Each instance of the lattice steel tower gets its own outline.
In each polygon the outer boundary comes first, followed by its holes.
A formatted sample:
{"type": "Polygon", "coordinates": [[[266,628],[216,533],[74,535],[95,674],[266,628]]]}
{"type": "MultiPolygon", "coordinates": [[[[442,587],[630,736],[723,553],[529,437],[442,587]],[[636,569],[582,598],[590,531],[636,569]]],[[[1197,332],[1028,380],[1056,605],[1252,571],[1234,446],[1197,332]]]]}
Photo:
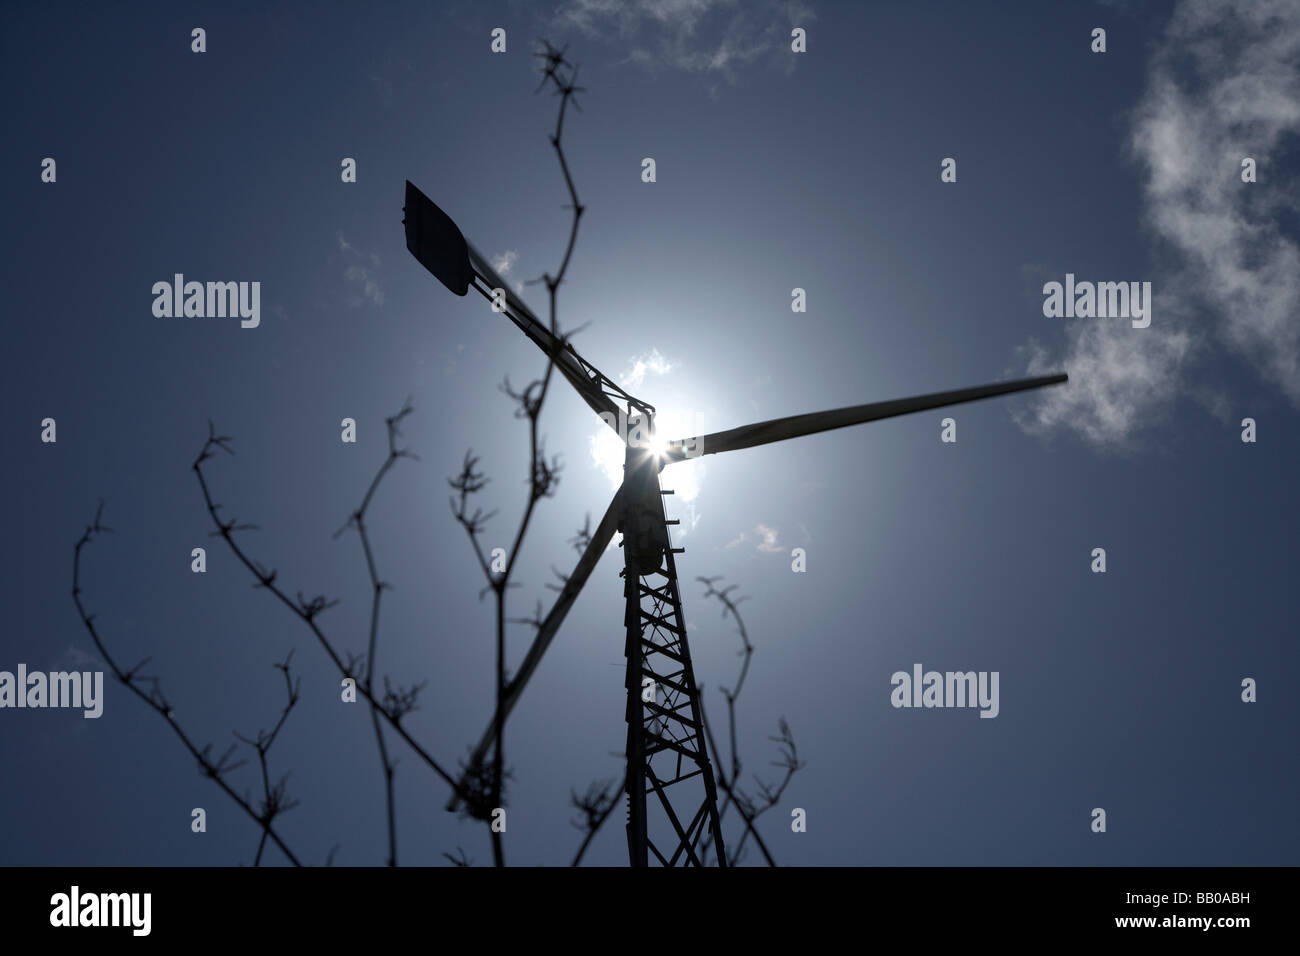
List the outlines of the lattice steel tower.
{"type": "MultiPolygon", "coordinates": [[[[627,730],[627,835],[631,865],[647,866],[651,855],[664,866],[701,865],[700,840],[708,831],[719,865],[727,864],[717,808],[716,785],[706,746],[700,706],[682,610],[675,560],[666,526],[679,522],[666,520],[662,497],[673,492],[660,488],[659,475],[662,458],[645,449],[626,449],[620,529],[623,533],[626,646],[627,730]],[[662,810],[655,827],[651,824],[652,811],[662,810]]],[[[645,422],[653,432],[652,412],[642,407],[645,422]]]]}

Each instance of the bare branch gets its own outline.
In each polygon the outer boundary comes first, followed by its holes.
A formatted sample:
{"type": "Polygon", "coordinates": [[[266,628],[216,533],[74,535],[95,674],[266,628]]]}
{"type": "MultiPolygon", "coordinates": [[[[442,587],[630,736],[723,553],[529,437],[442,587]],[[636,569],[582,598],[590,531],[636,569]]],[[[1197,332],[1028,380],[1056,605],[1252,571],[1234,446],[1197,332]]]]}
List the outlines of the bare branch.
{"type": "Polygon", "coordinates": [[[571,801],[573,806],[580,811],[581,815],[577,820],[571,821],[573,826],[584,833],[584,837],[570,865],[574,867],[578,866],[592,840],[618,803],[623,787],[616,779],[592,782],[584,795],[579,796],[576,791],[571,791],[571,801]]]}
{"type": "Polygon", "coordinates": [[[360,504],[342,528],[334,534],[336,538],[349,528],[356,528],[360,539],[372,588],[372,598],[365,685],[384,780],[388,829],[388,866],[397,866],[397,841],[394,781],[395,761],[390,757],[380,718],[382,713],[395,727],[404,715],[415,708],[415,698],[423,684],[407,690],[390,688],[388,677],[384,678],[385,690],[382,703],[376,701],[374,695],[380,603],[383,591],[391,587],[380,580],[366,523],[366,516],[378,487],[393,465],[400,458],[417,459],[408,449],[398,447],[397,440],[401,435],[400,424],[413,410],[409,396],[399,412],[385,419],[389,453],[380,466],[360,504]]]}
{"type": "MultiPolygon", "coordinates": [[[[297,602],[290,598],[280,586],[273,582],[265,584],[266,589],[302,620],[340,673],[345,677],[357,678],[362,657],[350,654],[346,663],[315,620],[325,610],[335,605],[338,601],[327,601],[322,595],[307,601],[301,591],[297,592],[297,602]]],[[[368,682],[357,681],[357,690],[389,723],[397,734],[420,758],[431,769],[456,792],[460,792],[458,782],[398,722],[394,721],[374,695],[368,682]]],[[[239,561],[255,576],[260,578],[258,566],[235,540],[228,530],[222,529],[202,465],[215,441],[210,437],[193,466],[210,516],[218,526],[220,535],[239,561]]]]}
{"type": "Polygon", "coordinates": [[[459,845],[456,849],[456,856],[443,851],[442,856],[450,861],[454,866],[461,867],[469,867],[473,866],[473,861],[468,858],[462,848],[459,845]]]}
{"type": "MultiPolygon", "coordinates": [[[[467,453],[460,476],[450,482],[461,497],[452,499],[452,512],[467,532],[488,583],[484,591],[491,590],[496,597],[496,689],[493,719],[493,758],[490,770],[476,766],[470,773],[467,786],[475,791],[479,803],[472,815],[479,816],[485,806],[500,807],[506,773],[504,766],[504,703],[507,684],[505,662],[506,596],[537,501],[554,496],[562,466],[558,457],[547,459],[537,425],[552,381],[557,353],[567,343],[558,326],[557,291],[564,278],[573,251],[582,210],[564,154],[561,139],[566,107],[580,89],[573,82],[574,72],[564,58],[563,51],[544,42],[541,88],[551,83],[561,98],[555,133],[551,138],[572,201],[573,219],[566,250],[557,276],[543,276],[548,291],[550,311],[550,330],[557,343],[548,355],[546,370],[541,378],[530,382],[521,392],[514,389],[507,378],[500,388],[516,402],[515,417],[527,420],[529,431],[528,498],[502,572],[493,573],[484,557],[479,537],[486,519],[479,510],[469,514],[468,498],[486,485],[486,479],[474,469],[478,461],[467,453]]],[[[491,830],[494,864],[504,866],[504,855],[500,833],[491,830]]]]}
{"type": "MultiPolygon", "coordinates": [[[[712,751],[718,755],[717,784],[727,797],[719,811],[720,820],[731,806],[735,806],[744,824],[742,835],[730,848],[728,862],[733,865],[743,859],[746,842],[751,835],[770,867],[776,865],[755,825],[756,818],[777,804],[794,773],[804,765],[798,759],[794,740],[784,716],[779,719],[779,735],[768,739],[778,744],[783,759],[772,763],[787,770],[784,777],[777,785],[767,784],[755,775],[754,780],[763,798],[762,802],[754,801],[739,784],[742,764],[738,749],[735,704],[745,681],[754,649],[748,638],[747,629],[736,607],[746,599],[730,597],[738,586],[732,585],[719,589],[714,583],[723,579],[719,576],[709,578],[701,576],[697,579],[706,586],[705,598],[716,598],[722,605],[723,618],[729,616],[735,621],[742,645],[739,655],[743,658],[739,675],[733,689],[720,688],[727,704],[730,751],[729,770],[725,769],[705,711],[702,685],[700,689],[701,716],[712,751]]],[[[706,835],[701,852],[708,853],[712,839],[706,835]]]]}
{"type": "MultiPolygon", "coordinates": [[[[147,705],[164,718],[185,747],[198,762],[202,773],[209,778],[255,822],[262,828],[264,839],[269,838],[294,866],[302,864],[262,812],[254,808],[250,801],[239,795],[223,777],[240,764],[228,764],[230,750],[215,764],[208,758],[211,744],[198,748],[179,723],[172,707],[161,691],[157,678],[138,676],[137,672],[148,659],[128,671],[122,670],[107,649],[93,621],[94,615],[88,614],[81,598],[81,562],[83,549],[100,534],[112,532],[101,522],[104,503],[101,498],[93,521],[75,545],[72,595],[79,615],[97,649],[116,678],[147,705]],[[149,691],[144,690],[141,685],[149,685],[149,691]]],[[[231,451],[222,444],[230,439],[215,436],[210,423],[210,435],[204,451],[217,447],[231,451]]],[[[276,812],[284,812],[284,806],[276,812]]]]}

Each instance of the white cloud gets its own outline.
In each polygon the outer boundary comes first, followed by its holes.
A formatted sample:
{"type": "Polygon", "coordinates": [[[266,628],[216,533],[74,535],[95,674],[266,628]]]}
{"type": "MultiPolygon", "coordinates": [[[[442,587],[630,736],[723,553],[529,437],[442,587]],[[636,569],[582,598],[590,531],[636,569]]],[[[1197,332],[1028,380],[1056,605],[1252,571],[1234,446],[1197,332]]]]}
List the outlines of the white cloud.
{"type": "Polygon", "coordinates": [[[1121,444],[1142,424],[1150,424],[1167,406],[1179,369],[1193,347],[1190,333],[1153,324],[1148,329],[1133,330],[1128,322],[1084,319],[1066,327],[1067,345],[1064,363],[1033,340],[1023,351],[1028,354],[1027,375],[1036,376],[1058,372],[1063,363],[1071,378],[1068,384],[1047,389],[1035,403],[1012,412],[1020,426],[1038,435],[1054,428],[1071,428],[1096,445],[1121,444]]]}
{"type": "Polygon", "coordinates": [[[756,526],[754,530],[760,539],[757,546],[757,550],[764,553],[776,553],[783,550],[778,541],[778,531],[761,523],[756,526]]]}
{"type": "Polygon", "coordinates": [[[355,306],[362,305],[363,299],[377,306],[382,306],[385,296],[377,275],[380,259],[377,253],[364,253],[348,242],[339,230],[337,237],[339,248],[346,263],[342,275],[344,281],[359,287],[361,295],[352,297],[351,304],[355,306]]]}
{"type": "Polygon", "coordinates": [[[502,276],[507,275],[518,260],[518,255],[517,251],[511,250],[507,250],[500,255],[494,258],[491,263],[494,270],[502,276]]]}
{"type": "Polygon", "coordinates": [[[59,657],[56,667],[61,670],[89,670],[104,669],[104,662],[102,658],[88,653],[70,642],[59,657]]]}
{"type": "Polygon", "coordinates": [[[378,306],[382,306],[384,299],[384,294],[377,280],[368,268],[355,264],[351,264],[344,270],[343,277],[349,282],[361,285],[363,297],[378,306]]]}
{"type": "MultiPolygon", "coordinates": [[[[757,551],[764,553],[778,553],[784,550],[778,541],[779,531],[759,522],[752,531],[758,541],[755,546],[757,551]]],[[[723,550],[731,550],[752,540],[747,532],[742,531],[738,536],[723,546],[723,550]]]]}
{"type": "Polygon", "coordinates": [[[662,375],[672,371],[673,365],[654,347],[650,352],[632,359],[627,371],[620,377],[620,385],[627,390],[639,387],[644,383],[647,372],[662,375]]]}
{"type": "MultiPolygon", "coordinates": [[[[1135,111],[1129,146],[1144,170],[1145,215],[1156,235],[1176,253],[1177,268],[1154,280],[1156,308],[1151,327],[1143,330],[1104,320],[1076,320],[1068,327],[1064,363],[1072,378],[1069,385],[1045,391],[1021,423],[1031,430],[1065,426],[1098,443],[1122,442],[1182,392],[1202,401],[1207,385],[1183,381],[1183,374],[1201,345],[1221,344],[1253,366],[1260,376],[1300,407],[1300,246],[1278,226],[1281,218],[1297,209],[1293,185],[1277,159],[1300,131],[1300,5],[1291,0],[1261,0],[1246,5],[1228,0],[1186,0],[1175,11],[1153,59],[1146,89],[1135,111]],[[1241,161],[1246,156],[1258,161],[1258,183],[1241,182],[1241,161]]],[[[1030,374],[1061,365],[1033,342],[1028,348],[1030,374]]]]}
{"type": "Polygon", "coordinates": [[[792,26],[808,27],[817,17],[811,6],[796,0],[672,0],[564,0],[555,16],[561,27],[577,29],[589,37],[610,41],[627,51],[624,61],[651,68],[660,66],[701,73],[718,73],[732,80],[736,69],[763,59],[792,71],[796,58],[790,48],[792,26]]]}

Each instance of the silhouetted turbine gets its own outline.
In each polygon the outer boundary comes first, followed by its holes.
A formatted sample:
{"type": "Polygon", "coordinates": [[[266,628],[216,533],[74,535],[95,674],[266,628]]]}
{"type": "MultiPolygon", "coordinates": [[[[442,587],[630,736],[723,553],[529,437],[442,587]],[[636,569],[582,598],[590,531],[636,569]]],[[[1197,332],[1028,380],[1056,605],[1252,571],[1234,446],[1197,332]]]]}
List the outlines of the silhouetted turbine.
{"type": "MultiPolygon", "coordinates": [[[[707,825],[712,831],[719,862],[725,864],[712,773],[699,729],[698,700],[686,640],[674,562],[664,518],[658,476],[664,466],[694,457],[743,449],[859,424],[1067,382],[1065,373],[786,417],[671,442],[662,454],[654,454],[636,438],[652,436],[654,407],[627,393],[538,320],[465,238],[453,220],[407,180],[404,224],[408,250],[455,295],[465,296],[471,286],[490,301],[496,299],[505,315],[547,355],[588,405],[627,442],[624,481],[611,502],[502,697],[503,720],[511,712],[581,590],[617,530],[624,533],[627,646],[629,849],[633,865],[645,865],[648,851],[669,866],[681,858],[696,862],[695,848],[707,825]],[[647,838],[645,796],[657,793],[677,839],[677,849],[669,859],[647,838]],[[705,800],[685,827],[665,794],[666,785],[697,776],[704,780],[705,800]],[[670,686],[665,695],[681,702],[670,708],[641,700],[642,676],[670,686]],[[677,757],[677,779],[664,781],[651,764],[659,752],[677,757]],[[665,577],[665,584],[653,587],[645,580],[656,573],[665,577]],[[682,774],[683,759],[698,768],[682,774]],[[639,421],[644,430],[626,427],[639,421]]],[[[495,737],[492,720],[471,757],[470,768],[481,766],[495,737]]],[[[454,796],[447,809],[455,809],[459,800],[454,796]]]]}

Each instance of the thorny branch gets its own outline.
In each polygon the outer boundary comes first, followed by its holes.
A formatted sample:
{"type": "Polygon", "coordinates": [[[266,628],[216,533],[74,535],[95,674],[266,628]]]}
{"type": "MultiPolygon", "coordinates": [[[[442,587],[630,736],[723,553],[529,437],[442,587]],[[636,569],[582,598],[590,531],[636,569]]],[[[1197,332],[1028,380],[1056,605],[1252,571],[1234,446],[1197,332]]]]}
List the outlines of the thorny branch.
{"type": "Polygon", "coordinates": [[[442,852],[442,856],[450,861],[453,866],[462,867],[471,867],[474,863],[466,855],[464,850],[458,846],[457,851],[455,855],[446,852],[442,852]]]}
{"type": "Polygon", "coordinates": [[[287,797],[287,772],[275,785],[271,784],[267,758],[267,754],[300,696],[300,677],[296,682],[292,679],[290,667],[293,651],[291,650],[283,662],[273,665],[285,675],[287,702],[274,728],[268,733],[263,730],[258,731],[256,738],[250,739],[235,732],[236,737],[254,749],[258,755],[263,785],[263,797],[259,808],[263,821],[263,830],[253,866],[259,866],[268,836],[269,823],[277,815],[298,805],[298,801],[287,797]]]}
{"type": "Polygon", "coordinates": [[[618,803],[626,781],[620,782],[610,779],[593,782],[582,796],[571,790],[571,803],[582,815],[571,823],[574,827],[584,833],[584,837],[570,865],[575,868],[579,865],[590,843],[618,803]]]}
{"type": "MultiPolygon", "coordinates": [[[[556,152],[571,201],[573,216],[567,245],[558,273],[541,277],[548,291],[551,333],[555,342],[542,377],[516,391],[507,378],[501,388],[516,404],[515,416],[528,421],[529,435],[528,498],[502,571],[494,571],[485,557],[480,537],[493,512],[485,515],[480,509],[469,510],[469,497],[483,490],[488,480],[477,470],[478,459],[467,451],[460,475],[448,480],[454,492],[451,512],[467,533],[487,582],[484,592],[492,590],[496,601],[496,689],[493,722],[492,768],[484,780],[483,768],[465,765],[463,772],[479,802],[470,806],[472,815],[481,816],[483,810],[503,806],[504,780],[509,776],[504,764],[504,702],[508,686],[505,663],[506,596],[537,502],[554,495],[562,469],[558,457],[547,458],[538,428],[540,414],[548,394],[558,352],[567,345],[567,337],[561,334],[558,321],[557,292],[567,273],[584,207],[580,203],[562,146],[563,124],[569,102],[579,109],[575,94],[584,91],[575,84],[577,69],[564,58],[564,51],[543,40],[538,57],[544,61],[538,92],[549,84],[560,100],[556,126],[550,141],[556,152]]],[[[494,865],[504,866],[504,852],[500,833],[491,828],[494,865]]]]}
{"type": "MultiPolygon", "coordinates": [[[[299,860],[273,826],[275,817],[291,808],[294,803],[285,797],[282,780],[277,794],[269,794],[261,809],[255,809],[250,800],[239,795],[224,777],[244,762],[229,763],[234,748],[229,749],[215,762],[210,758],[211,743],[198,748],[176,718],[173,707],[163,692],[158,678],[139,674],[140,669],[150,660],[144,659],[128,670],[123,670],[109,652],[94,624],[95,614],[88,614],[81,598],[81,562],[83,549],[101,534],[113,532],[101,522],[104,503],[101,498],[92,524],[88,525],[75,546],[72,595],[79,615],[97,649],[116,678],[165,720],[198,763],[203,774],[211,779],[262,829],[263,837],[258,852],[259,863],[265,842],[269,838],[293,865],[300,866],[299,860]]],[[[291,692],[291,699],[270,737],[259,750],[264,774],[266,773],[265,752],[283,724],[296,698],[291,692]]],[[[288,679],[288,659],[283,665],[288,679]]]]}
{"type": "MultiPolygon", "coordinates": [[[[775,787],[754,775],[755,785],[762,796],[761,802],[749,796],[739,784],[742,765],[738,750],[735,704],[743,686],[754,649],[748,638],[747,631],[737,608],[746,598],[731,599],[731,594],[738,586],[730,585],[719,590],[713,586],[721,577],[701,577],[696,578],[707,586],[705,598],[716,598],[723,606],[723,618],[730,616],[736,623],[742,646],[740,653],[743,659],[737,682],[732,689],[720,688],[727,703],[730,750],[729,770],[725,768],[705,712],[702,685],[700,689],[701,716],[712,751],[718,756],[717,785],[727,796],[719,812],[720,822],[731,806],[735,806],[745,825],[741,838],[732,847],[728,855],[728,865],[734,865],[742,860],[746,841],[752,835],[768,866],[777,866],[755,825],[756,818],[777,804],[794,774],[804,765],[798,759],[796,746],[785,717],[779,719],[779,735],[767,738],[777,744],[782,759],[770,763],[785,770],[784,778],[775,787]]],[[[701,853],[708,853],[712,839],[706,835],[701,853]]]]}
{"type": "MultiPolygon", "coordinates": [[[[423,683],[406,688],[392,686],[385,676],[382,696],[374,688],[380,600],[388,585],[379,578],[365,516],[380,484],[398,458],[417,456],[397,447],[401,421],[412,411],[409,400],[397,414],[387,419],[389,451],[360,504],[335,536],[352,527],[359,533],[372,587],[368,654],[341,657],[316,620],[338,602],[321,596],[291,598],[276,584],[277,574],[251,558],[233,536],[258,526],[220,517],[221,505],[212,498],[203,466],[219,450],[234,455],[230,437],[217,435],[209,422],[209,435],[193,465],[215,532],[256,579],[254,587],[267,589],[305,623],[341,674],[352,679],[369,705],[385,780],[390,866],[397,863],[394,787],[395,762],[389,754],[383,722],[464,801],[468,815],[487,822],[493,808],[503,806],[505,783],[512,775],[504,764],[504,701],[509,682],[505,664],[505,600],[536,503],[555,494],[562,468],[559,457],[547,458],[538,425],[558,356],[572,334],[560,334],[557,293],[567,274],[583,211],[561,142],[568,103],[578,110],[577,68],[565,60],[564,51],[542,40],[542,78],[538,91],[549,85],[561,99],[554,132],[550,137],[568,190],[573,220],[558,272],[540,277],[548,292],[552,346],[543,376],[517,391],[506,379],[501,388],[516,403],[515,416],[529,423],[529,495],[502,571],[493,571],[480,540],[495,511],[470,510],[470,499],[489,484],[472,452],[467,452],[459,475],[450,480],[452,513],[469,537],[487,584],[496,599],[496,698],[492,766],[462,766],[459,783],[400,725],[404,715],[415,709],[423,683]]],[[[264,791],[258,805],[236,793],[224,777],[244,762],[231,762],[234,746],[214,761],[210,744],[198,749],[177,722],[156,678],[138,674],[148,659],[123,672],[109,654],[81,600],[80,563],[82,548],[108,529],[101,524],[103,503],[77,544],[74,557],[73,596],[82,619],[102,656],[118,679],[167,720],[203,770],[262,829],[255,864],[260,865],[267,841],[274,843],[294,865],[302,865],[274,828],[275,819],[298,804],[287,795],[287,774],[272,785],[267,755],[299,697],[299,684],[290,673],[291,654],[275,666],[285,674],[287,702],[272,730],[250,738],[234,735],[257,753],[264,791]]],[[[731,594],[735,586],[715,591],[712,579],[700,578],[709,588],[706,597],[717,597],[738,624],[744,660],[734,689],[722,689],[728,708],[731,753],[728,769],[719,762],[718,783],[727,796],[720,816],[734,804],[746,827],[728,860],[738,863],[750,834],[769,864],[775,865],[754,823],[757,818],[777,803],[794,773],[801,767],[789,727],[782,717],[779,736],[769,738],[780,747],[785,776],[775,787],[754,776],[761,802],[749,796],[738,783],[742,767],[737,748],[735,702],[743,687],[753,649],[731,594]]],[[[590,783],[584,795],[571,791],[572,806],[580,813],[572,824],[585,834],[571,865],[578,866],[596,833],[612,813],[622,791],[613,779],[590,783]]],[[[570,543],[582,554],[591,541],[589,517],[570,543]]],[[[494,864],[505,865],[501,835],[491,830],[494,864]]],[[[459,846],[456,855],[442,855],[456,866],[473,865],[459,846]]],[[[541,627],[541,605],[532,617],[508,620],[541,627]]],[[[700,701],[701,715],[714,753],[719,753],[700,701]]],[[[334,847],[325,865],[333,863],[334,847]]],[[[568,580],[556,570],[562,585],[568,580]]]]}
{"type": "MultiPolygon", "coordinates": [[[[357,690],[392,729],[432,770],[458,794],[462,792],[456,780],[410,734],[400,723],[406,710],[393,706],[394,700],[376,700],[369,678],[357,682],[363,658],[351,654],[345,662],[316,620],[321,613],[338,603],[319,596],[307,600],[299,590],[296,601],[292,599],[275,582],[276,570],[268,571],[250,557],[234,537],[237,525],[220,519],[220,505],[213,500],[202,464],[219,449],[233,455],[229,436],[217,436],[210,422],[209,436],[192,467],[198,479],[207,509],[218,529],[213,535],[222,538],[237,558],[257,579],[256,587],[266,588],[306,625],[343,677],[354,679],[357,690]]],[[[408,453],[400,452],[394,456],[390,444],[390,457],[372,485],[371,494],[395,457],[410,457],[408,453]]],[[[377,615],[377,602],[372,608],[372,627],[377,615]]],[[[374,669],[367,663],[367,673],[374,669]]],[[[394,422],[403,412],[389,421],[394,422]]]]}
{"type": "Polygon", "coordinates": [[[380,483],[394,463],[400,458],[419,459],[411,451],[397,447],[401,421],[413,411],[409,396],[401,410],[386,420],[389,453],[378,470],[358,509],[349,518],[347,524],[334,535],[336,539],[349,527],[356,528],[360,537],[372,586],[372,601],[365,684],[366,696],[370,702],[370,711],[383,771],[385,787],[389,849],[388,866],[397,866],[397,846],[394,784],[395,762],[390,758],[381,723],[380,711],[388,713],[395,722],[416,706],[416,696],[424,684],[405,690],[392,691],[388,677],[384,677],[385,691],[381,704],[374,699],[374,677],[376,670],[379,610],[382,592],[390,586],[379,579],[365,519],[367,510],[380,483]]]}

